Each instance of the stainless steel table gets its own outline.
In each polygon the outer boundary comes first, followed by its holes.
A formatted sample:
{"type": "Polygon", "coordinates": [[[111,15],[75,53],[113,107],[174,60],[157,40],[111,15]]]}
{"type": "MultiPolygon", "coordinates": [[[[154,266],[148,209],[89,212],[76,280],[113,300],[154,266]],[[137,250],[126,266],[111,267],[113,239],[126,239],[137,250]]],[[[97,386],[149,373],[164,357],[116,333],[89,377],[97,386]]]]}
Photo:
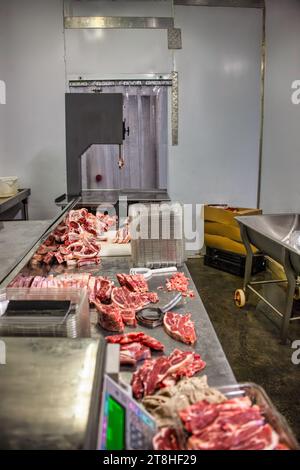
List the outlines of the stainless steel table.
{"type": "MultiPolygon", "coordinates": [[[[104,189],[102,190],[83,190],[79,200],[76,205],[76,207],[96,207],[100,204],[110,204],[116,206],[118,203],[120,197],[126,197],[128,203],[147,202],[155,202],[170,201],[170,198],[166,190],[160,189],[151,190],[133,189],[122,190],[116,189],[104,189]]],[[[64,208],[74,198],[64,194],[55,199],[56,206],[64,208]]]]}
{"type": "Polygon", "coordinates": [[[43,235],[50,225],[50,221],[46,220],[44,221],[16,221],[0,222],[0,286],[2,281],[17,264],[21,261],[23,257],[31,248],[42,235],[43,235]]]}
{"type": "MultiPolygon", "coordinates": [[[[188,312],[192,313],[192,318],[195,323],[198,339],[194,347],[186,345],[173,339],[165,333],[163,327],[159,327],[152,329],[140,327],[139,325],[137,329],[131,328],[126,328],[126,332],[139,331],[143,331],[162,341],[165,346],[165,353],[169,354],[176,348],[183,350],[195,350],[206,361],[207,365],[202,374],[208,375],[208,383],[212,386],[220,386],[224,385],[235,384],[236,380],[210,320],[200,297],[192,280],[191,279],[190,286],[195,292],[195,298],[186,300],[178,305],[174,310],[180,312],[188,312]]],[[[130,258],[122,257],[102,258],[102,265],[100,269],[101,275],[107,276],[115,279],[116,272],[128,272],[131,266],[130,258]]],[[[158,286],[164,284],[165,280],[165,276],[157,276],[148,281],[150,289],[157,292],[160,298],[161,304],[165,304],[175,293],[166,293],[161,290],[156,290],[158,286]]],[[[92,336],[96,338],[111,334],[101,328],[97,325],[97,313],[94,311],[91,318],[92,324],[92,336]]],[[[129,369],[123,373],[123,378],[129,383],[133,369],[129,369]]],[[[183,270],[188,277],[191,277],[185,266],[183,270]]]]}
{"type": "Polygon", "coordinates": [[[5,338],[6,352],[6,365],[0,365],[0,420],[1,424],[0,441],[0,449],[17,450],[51,449],[62,450],[96,449],[97,431],[99,421],[102,379],[104,362],[104,343],[91,339],[39,338],[5,338]]]}
{"type": "Polygon", "coordinates": [[[28,188],[26,189],[20,189],[16,195],[11,197],[5,198],[0,198],[0,220],[12,220],[20,209],[22,213],[23,220],[28,220],[28,198],[32,191],[28,188]]]}

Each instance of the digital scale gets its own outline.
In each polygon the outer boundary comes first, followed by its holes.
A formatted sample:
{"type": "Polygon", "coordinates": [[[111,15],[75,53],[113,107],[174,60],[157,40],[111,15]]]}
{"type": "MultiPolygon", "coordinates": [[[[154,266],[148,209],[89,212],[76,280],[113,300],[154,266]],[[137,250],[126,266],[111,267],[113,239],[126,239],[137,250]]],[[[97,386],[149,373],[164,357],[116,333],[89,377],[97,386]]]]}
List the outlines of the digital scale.
{"type": "Polygon", "coordinates": [[[146,450],[153,449],[152,440],[157,430],[155,421],[151,415],[132,397],[129,391],[113,380],[107,375],[104,376],[102,403],[99,432],[98,450],[146,450]]]}

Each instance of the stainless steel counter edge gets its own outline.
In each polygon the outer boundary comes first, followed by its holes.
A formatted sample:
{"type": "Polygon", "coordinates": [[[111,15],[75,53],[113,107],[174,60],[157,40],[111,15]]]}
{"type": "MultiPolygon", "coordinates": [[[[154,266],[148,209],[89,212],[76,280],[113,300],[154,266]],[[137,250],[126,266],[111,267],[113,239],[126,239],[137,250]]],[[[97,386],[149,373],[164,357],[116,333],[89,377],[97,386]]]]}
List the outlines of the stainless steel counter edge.
{"type": "Polygon", "coordinates": [[[74,198],[74,200],[70,201],[67,206],[63,209],[59,215],[51,221],[49,225],[43,234],[37,239],[32,241],[28,249],[24,253],[20,260],[14,265],[8,271],[3,277],[0,281],[0,289],[7,287],[7,286],[28,262],[41,244],[47,239],[50,234],[54,229],[64,218],[67,212],[73,208],[78,202],[79,198],[74,198]]]}

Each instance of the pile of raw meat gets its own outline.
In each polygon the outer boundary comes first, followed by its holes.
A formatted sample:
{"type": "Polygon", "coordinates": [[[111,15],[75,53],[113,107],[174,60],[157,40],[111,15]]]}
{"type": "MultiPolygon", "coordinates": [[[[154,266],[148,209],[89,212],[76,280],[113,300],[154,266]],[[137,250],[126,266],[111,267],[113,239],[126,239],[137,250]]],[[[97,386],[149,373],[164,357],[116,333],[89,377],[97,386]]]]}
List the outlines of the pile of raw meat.
{"type": "MultiPolygon", "coordinates": [[[[185,431],[188,435],[187,440],[183,447],[189,450],[264,450],[289,449],[284,444],[280,443],[279,436],[269,423],[267,423],[262,411],[258,405],[253,405],[251,401],[248,397],[237,397],[239,398],[226,399],[220,403],[210,403],[205,400],[199,401],[178,412],[185,431]]],[[[177,434],[174,429],[166,427],[161,429],[159,433],[154,437],[153,445],[156,450],[172,450],[182,448],[182,444],[180,445],[177,434]]]]}
{"type": "Polygon", "coordinates": [[[160,428],[165,427],[174,428],[178,427],[178,415],[179,411],[184,409],[197,402],[204,400],[208,403],[220,403],[227,398],[218,390],[208,386],[206,375],[200,377],[196,376],[182,379],[176,384],[172,386],[164,388],[158,391],[154,395],[150,395],[143,398],[142,403],[149,413],[154,417],[158,427],[160,428]]]}
{"type": "Polygon", "coordinates": [[[188,290],[189,284],[189,278],[188,278],[181,272],[175,272],[170,278],[166,280],[166,287],[168,291],[176,291],[181,292],[184,297],[188,297],[192,298],[196,296],[193,290],[188,290]]]}
{"type": "Polygon", "coordinates": [[[167,312],[164,316],[163,322],[166,333],[176,340],[180,341],[186,344],[194,344],[196,341],[196,334],[194,322],[191,319],[191,314],[181,314],[173,312],[167,312]]]}
{"type": "Polygon", "coordinates": [[[140,399],[147,395],[151,395],[157,390],[174,384],[184,377],[191,377],[205,368],[206,364],[202,359],[200,355],[193,352],[183,351],[176,349],[168,356],[162,356],[158,358],[146,360],[133,374],[131,385],[132,385],[132,391],[135,398],[140,399]]]}
{"type": "Polygon", "coordinates": [[[69,288],[76,289],[87,288],[90,302],[99,302],[106,303],[110,301],[114,283],[106,277],[100,276],[94,276],[88,273],[78,273],[70,274],[66,273],[58,276],[49,275],[48,277],[38,276],[25,276],[20,274],[10,283],[9,287],[14,288],[37,288],[41,289],[48,288],[69,288]]]}
{"type": "Polygon", "coordinates": [[[100,264],[100,253],[101,247],[100,242],[104,239],[103,234],[112,226],[116,224],[116,217],[112,217],[107,214],[97,213],[96,216],[89,212],[84,208],[77,210],[71,210],[67,215],[63,223],[57,226],[56,228],[48,238],[39,248],[32,258],[31,263],[32,266],[43,263],[48,265],[56,261],[59,264],[66,263],[70,266],[75,266],[79,267],[96,264],[100,264]]]}
{"type": "Polygon", "coordinates": [[[115,238],[113,241],[113,243],[122,244],[126,244],[130,242],[131,241],[131,237],[129,231],[129,225],[127,222],[123,227],[118,230],[117,230],[115,238]]]}
{"type": "Polygon", "coordinates": [[[121,286],[122,287],[114,287],[111,292],[111,303],[106,305],[96,299],[94,303],[99,313],[98,318],[99,324],[106,330],[114,332],[123,332],[126,325],[135,327],[137,323],[136,320],[136,312],[140,310],[150,303],[156,303],[159,299],[157,293],[149,291],[148,285],[143,276],[137,275],[118,274],[117,277],[121,286]]]}
{"type": "Polygon", "coordinates": [[[125,365],[135,366],[138,361],[140,361],[151,358],[151,350],[158,351],[164,351],[164,345],[160,342],[154,338],[142,332],[135,332],[121,335],[110,336],[106,337],[107,342],[111,343],[120,344],[120,364],[125,365]]]}

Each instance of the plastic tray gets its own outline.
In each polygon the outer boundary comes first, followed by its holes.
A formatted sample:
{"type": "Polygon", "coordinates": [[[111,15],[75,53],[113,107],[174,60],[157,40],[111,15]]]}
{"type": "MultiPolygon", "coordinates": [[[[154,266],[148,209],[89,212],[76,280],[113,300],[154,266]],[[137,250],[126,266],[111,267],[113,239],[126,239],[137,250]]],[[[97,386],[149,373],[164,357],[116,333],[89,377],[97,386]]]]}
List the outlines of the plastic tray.
{"type": "MultiPolygon", "coordinates": [[[[250,398],[253,404],[259,405],[265,418],[267,423],[269,423],[278,434],[280,438],[280,443],[285,444],[292,450],[300,450],[299,444],[292,431],[285,419],[277,410],[263,388],[253,383],[242,383],[233,385],[218,387],[215,388],[221,392],[229,399],[246,396],[250,398]]],[[[177,428],[176,431],[179,444],[182,449],[186,449],[186,441],[187,434],[178,415],[175,418],[177,428]]]]}
{"type": "Polygon", "coordinates": [[[49,337],[64,337],[73,338],[90,337],[90,326],[89,307],[86,289],[77,290],[73,289],[58,289],[54,288],[46,289],[22,288],[8,288],[0,291],[0,336],[49,337]],[[28,316],[24,315],[20,316],[5,316],[6,304],[12,300],[21,300],[40,301],[45,303],[45,309],[48,301],[67,300],[71,300],[71,307],[69,313],[62,318],[49,313],[47,315],[37,312],[33,315],[30,311],[28,316]]]}

